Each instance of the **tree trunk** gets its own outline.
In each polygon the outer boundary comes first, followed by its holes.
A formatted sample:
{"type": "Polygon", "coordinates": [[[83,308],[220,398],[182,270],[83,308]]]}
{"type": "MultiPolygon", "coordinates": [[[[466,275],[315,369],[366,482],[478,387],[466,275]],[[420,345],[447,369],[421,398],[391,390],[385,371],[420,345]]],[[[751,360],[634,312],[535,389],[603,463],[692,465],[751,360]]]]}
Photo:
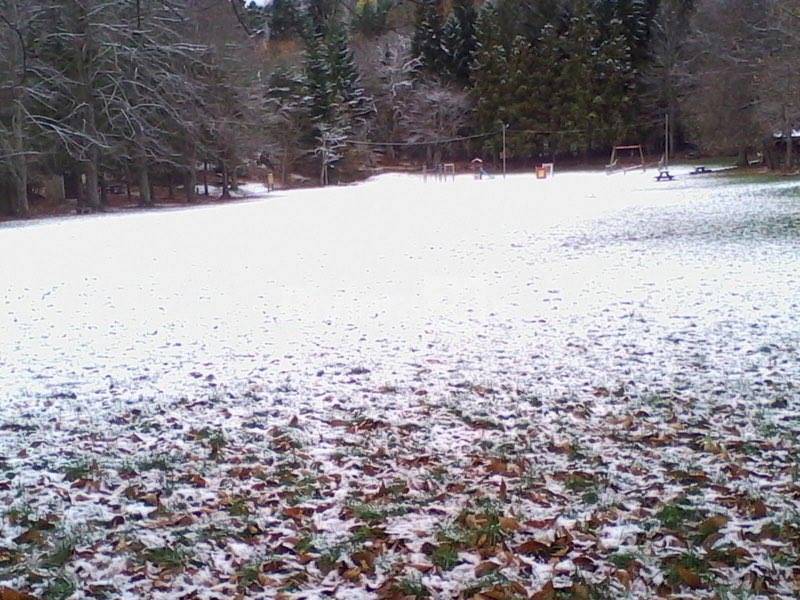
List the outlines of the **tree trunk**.
{"type": "Polygon", "coordinates": [[[109,203],[108,202],[108,188],[106,178],[104,173],[99,178],[99,183],[100,199],[102,206],[107,207],[109,203]]]}
{"type": "Polygon", "coordinates": [[[174,200],[174,187],[173,174],[171,171],[167,174],[168,180],[168,197],[170,200],[174,200]]]}
{"type": "Polygon", "coordinates": [[[204,160],[203,173],[204,196],[209,197],[208,172],[208,162],[204,160]]]}
{"type": "Polygon", "coordinates": [[[769,170],[774,171],[777,167],[775,154],[772,145],[769,143],[764,143],[762,153],[766,164],[769,170]]]}
{"type": "Polygon", "coordinates": [[[187,160],[188,165],[183,174],[184,182],[184,192],[187,203],[191,203],[195,201],[197,183],[197,179],[196,162],[197,164],[196,148],[193,143],[189,147],[190,149],[188,153],[187,160]]]}
{"type": "Polygon", "coordinates": [[[197,180],[197,175],[194,166],[191,167],[184,172],[184,190],[186,201],[190,203],[194,202],[196,198],[195,199],[197,180]]]}
{"type": "Polygon", "coordinates": [[[85,163],[85,174],[86,178],[85,187],[85,192],[86,204],[93,210],[101,210],[101,204],[99,192],[99,183],[97,161],[97,151],[94,149],[90,151],[91,159],[85,163]]]}
{"type": "Polygon", "coordinates": [[[741,167],[745,167],[749,166],[747,147],[741,147],[739,151],[737,162],[737,166],[741,167]]]}
{"type": "MultiPolygon", "coordinates": [[[[12,141],[10,145],[13,156],[10,161],[13,181],[14,195],[12,202],[12,210],[17,217],[25,217],[29,215],[29,204],[27,194],[28,173],[24,132],[25,119],[22,102],[24,79],[23,74],[23,81],[13,84],[12,91],[13,112],[12,117],[12,141]]],[[[15,26],[19,24],[19,18],[17,0],[13,0],[8,3],[10,21],[15,26]]],[[[15,39],[14,41],[11,59],[13,64],[22,64],[22,49],[15,39]]],[[[0,152],[2,151],[4,144],[0,144],[0,152]]]]}
{"type": "Polygon", "coordinates": [[[785,153],[785,167],[788,172],[792,169],[793,157],[793,141],[792,137],[793,129],[789,124],[786,128],[784,135],[786,144],[785,153]]]}
{"type": "Polygon", "coordinates": [[[230,189],[233,191],[238,191],[239,188],[238,183],[237,169],[235,166],[230,173],[230,189]]]}
{"type": "Polygon", "coordinates": [[[26,217],[29,213],[29,204],[27,194],[28,173],[26,157],[24,153],[24,144],[23,121],[24,117],[21,104],[19,98],[15,102],[14,116],[12,125],[14,141],[12,147],[17,154],[13,157],[11,161],[15,193],[14,192],[13,208],[15,216],[26,217]]]}
{"type": "Polygon", "coordinates": [[[152,206],[153,202],[148,169],[145,163],[141,163],[138,170],[139,182],[139,187],[140,205],[148,207],[152,206]]]}
{"type": "MultiPolygon", "coordinates": [[[[12,201],[12,208],[15,216],[20,217],[25,217],[29,216],[29,205],[27,195],[27,168],[15,166],[14,169],[15,173],[12,177],[14,185],[14,197],[12,201]]],[[[17,162],[17,157],[14,162],[17,162]]]]}
{"type": "Polygon", "coordinates": [[[221,199],[230,199],[230,192],[229,175],[226,163],[222,162],[222,190],[221,199]]]}

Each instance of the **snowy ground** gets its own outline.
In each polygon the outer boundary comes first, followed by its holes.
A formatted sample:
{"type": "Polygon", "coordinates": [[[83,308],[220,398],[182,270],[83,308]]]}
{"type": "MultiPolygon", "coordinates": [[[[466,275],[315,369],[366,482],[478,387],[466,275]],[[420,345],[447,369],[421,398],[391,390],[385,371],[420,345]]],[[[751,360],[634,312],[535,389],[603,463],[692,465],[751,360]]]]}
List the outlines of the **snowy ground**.
{"type": "Polygon", "coordinates": [[[276,598],[653,598],[796,598],[800,592],[800,412],[800,275],[800,202],[791,182],[753,183],[705,176],[655,184],[652,174],[568,173],[542,183],[528,176],[436,183],[409,176],[385,176],[358,186],[276,193],[266,198],[193,209],[0,225],[0,584],[47,598],[276,598]]]}

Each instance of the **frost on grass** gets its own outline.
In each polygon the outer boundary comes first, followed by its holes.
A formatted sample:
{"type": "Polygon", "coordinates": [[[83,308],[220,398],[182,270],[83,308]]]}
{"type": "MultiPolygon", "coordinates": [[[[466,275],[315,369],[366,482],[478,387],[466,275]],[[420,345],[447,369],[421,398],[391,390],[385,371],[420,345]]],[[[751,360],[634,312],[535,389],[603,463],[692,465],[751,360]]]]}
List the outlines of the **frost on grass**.
{"type": "Polygon", "coordinates": [[[97,597],[181,597],[194,591],[203,597],[378,597],[552,598],[667,597],[796,597],[800,542],[797,414],[776,401],[754,407],[755,400],[707,400],[649,390],[589,388],[571,397],[531,392],[518,381],[488,387],[466,382],[444,385],[433,376],[425,396],[398,385],[389,393],[366,376],[350,399],[300,389],[269,402],[269,391],[253,387],[245,397],[222,394],[194,400],[149,399],[147,408],[110,413],[102,431],[85,429],[81,420],[21,430],[3,422],[6,453],[0,489],[4,507],[0,556],[4,584],[52,598],[71,585],[97,597]]]}
{"type": "MultiPolygon", "coordinates": [[[[247,204],[181,215],[213,238],[249,215],[232,247],[248,269],[202,254],[200,244],[181,249],[156,234],[157,249],[110,244],[107,259],[87,260],[98,279],[50,281],[56,272],[15,274],[0,325],[14,352],[0,356],[0,597],[17,590],[43,598],[474,598],[482,600],[593,598],[796,598],[800,592],[800,419],[798,415],[797,239],[785,222],[797,210],[785,198],[751,192],[746,205],[712,188],[621,189],[622,201],[602,196],[601,179],[593,180],[590,199],[503,197],[505,211],[494,211],[470,181],[440,188],[446,208],[407,195],[383,207],[407,226],[381,229],[365,198],[375,198],[376,183],[327,194],[305,192],[285,204],[247,204]],[[354,228],[347,262],[331,258],[342,237],[327,228],[333,207],[367,229],[354,228]],[[259,238],[254,217],[266,214],[280,223],[259,238]],[[279,222],[307,209],[306,201],[315,204],[298,229],[279,222]],[[318,247],[295,235],[313,229],[318,247]],[[226,300],[213,310],[204,303],[218,297],[226,300]],[[414,281],[417,292],[396,299],[414,281]],[[188,315],[166,311],[177,302],[188,315]],[[168,254],[172,266],[153,267],[168,254]],[[123,263],[131,272],[112,275],[123,263]]],[[[83,243],[100,219],[43,227],[68,245],[83,243]]],[[[13,230],[13,238],[41,249],[33,227],[13,230]]],[[[108,221],[116,236],[134,235],[123,221],[108,221]]],[[[138,224],[158,230],[163,222],[133,215],[138,224]]],[[[579,180],[565,176],[565,189],[579,190],[579,180]]]]}

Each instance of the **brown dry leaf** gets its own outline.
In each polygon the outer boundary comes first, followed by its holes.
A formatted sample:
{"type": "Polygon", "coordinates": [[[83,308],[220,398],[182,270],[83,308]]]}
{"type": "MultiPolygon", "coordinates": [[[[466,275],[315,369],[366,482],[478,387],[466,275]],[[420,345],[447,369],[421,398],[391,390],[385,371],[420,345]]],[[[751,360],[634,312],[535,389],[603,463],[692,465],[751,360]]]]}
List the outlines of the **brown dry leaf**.
{"type": "Polygon", "coordinates": [[[517,553],[526,555],[537,554],[542,554],[549,553],[549,546],[535,540],[529,540],[514,548],[517,553]]]}
{"type": "Polygon", "coordinates": [[[631,575],[626,571],[621,569],[616,572],[615,575],[619,582],[624,586],[626,590],[630,590],[631,582],[631,575]]]}
{"type": "Polygon", "coordinates": [[[499,565],[491,561],[485,561],[476,566],[475,571],[475,578],[481,578],[495,571],[499,568],[499,565]]]}
{"type": "Polygon", "coordinates": [[[590,590],[584,583],[578,583],[573,585],[571,589],[572,597],[576,600],[589,600],[590,596],[590,590]]]}
{"type": "Polygon", "coordinates": [[[292,519],[297,520],[302,519],[305,515],[305,509],[298,507],[286,507],[283,511],[283,515],[292,519]]]}
{"type": "Polygon", "coordinates": [[[768,517],[768,510],[766,504],[760,499],[753,502],[752,509],[752,513],[755,518],[762,519],[768,517]]]}
{"type": "Polygon", "coordinates": [[[682,582],[688,586],[694,589],[702,587],[702,581],[699,575],[690,569],[678,564],[675,569],[675,570],[682,582]]]}
{"type": "Polygon", "coordinates": [[[42,533],[38,530],[33,528],[28,530],[13,540],[17,544],[40,544],[44,543],[44,539],[42,533]]]}
{"type": "Polygon", "coordinates": [[[538,592],[534,593],[530,598],[530,600],[555,600],[556,596],[556,592],[552,582],[548,582],[543,589],[538,592]]]}
{"type": "Polygon", "coordinates": [[[4,587],[0,587],[0,600],[37,600],[34,596],[26,593],[17,591],[10,588],[4,587]]]}
{"type": "Polygon", "coordinates": [[[521,526],[518,520],[514,518],[510,517],[502,517],[499,519],[499,523],[502,529],[507,530],[505,531],[515,532],[520,530],[521,526]]]}
{"type": "Polygon", "coordinates": [[[496,459],[491,462],[487,468],[489,472],[493,474],[506,475],[508,471],[508,467],[506,463],[500,459],[496,459]]]}
{"type": "Polygon", "coordinates": [[[514,597],[514,596],[501,587],[496,587],[492,589],[484,591],[480,593],[473,597],[487,600],[509,600],[514,597]]]}
{"type": "Polygon", "coordinates": [[[707,519],[700,524],[699,529],[700,535],[704,538],[716,533],[728,523],[728,517],[721,515],[717,515],[707,519]]]}

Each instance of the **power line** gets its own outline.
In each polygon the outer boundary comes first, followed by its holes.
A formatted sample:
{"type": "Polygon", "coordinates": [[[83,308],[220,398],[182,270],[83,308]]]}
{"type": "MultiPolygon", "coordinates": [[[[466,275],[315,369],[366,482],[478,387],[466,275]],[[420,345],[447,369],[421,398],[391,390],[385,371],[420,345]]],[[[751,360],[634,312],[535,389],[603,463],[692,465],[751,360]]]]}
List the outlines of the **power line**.
{"type": "Polygon", "coordinates": [[[408,147],[444,144],[496,136],[500,132],[488,132],[474,135],[434,140],[422,141],[388,142],[360,141],[356,140],[350,140],[345,143],[353,145],[370,146],[379,146],[408,147]]]}
{"type": "MultiPolygon", "coordinates": [[[[496,131],[480,133],[472,135],[432,140],[392,142],[386,141],[373,141],[351,140],[346,141],[347,144],[359,146],[384,147],[410,147],[436,145],[467,141],[478,139],[483,139],[502,135],[504,129],[500,128],[496,131]]],[[[605,127],[589,127],[565,129],[516,129],[506,128],[506,134],[553,135],[610,131],[620,128],[616,126],[609,126],[605,127]]],[[[648,119],[627,124],[630,126],[661,125],[662,119],[648,119]]]]}

